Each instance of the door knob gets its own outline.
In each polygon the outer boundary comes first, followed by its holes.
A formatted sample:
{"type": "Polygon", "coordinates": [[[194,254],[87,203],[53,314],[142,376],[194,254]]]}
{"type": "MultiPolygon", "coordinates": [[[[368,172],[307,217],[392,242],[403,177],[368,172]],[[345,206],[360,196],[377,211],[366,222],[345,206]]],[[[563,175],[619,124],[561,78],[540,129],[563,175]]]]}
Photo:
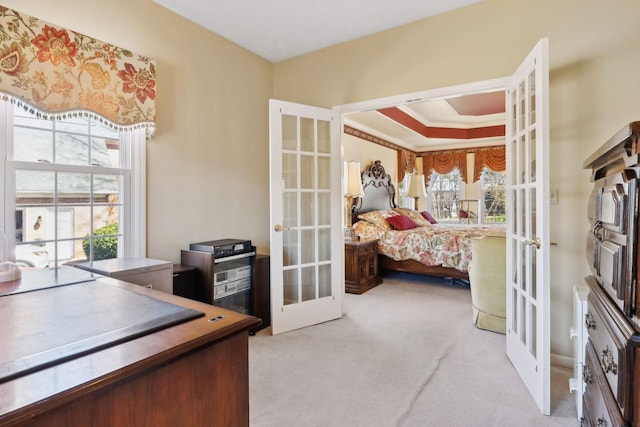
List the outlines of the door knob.
{"type": "Polygon", "coordinates": [[[275,231],[278,232],[286,231],[290,229],[291,228],[283,226],[280,224],[276,224],[274,228],[275,231]]]}
{"type": "Polygon", "coordinates": [[[527,245],[534,246],[537,248],[535,249],[539,249],[541,245],[541,241],[539,237],[538,236],[535,240],[526,239],[523,243],[527,245]]]}

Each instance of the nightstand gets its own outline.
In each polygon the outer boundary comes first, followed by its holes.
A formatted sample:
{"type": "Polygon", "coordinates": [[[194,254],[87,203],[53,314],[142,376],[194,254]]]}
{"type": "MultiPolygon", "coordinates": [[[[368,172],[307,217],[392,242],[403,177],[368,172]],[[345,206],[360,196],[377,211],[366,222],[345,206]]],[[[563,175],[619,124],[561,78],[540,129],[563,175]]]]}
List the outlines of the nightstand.
{"type": "Polygon", "coordinates": [[[349,293],[361,294],[383,282],[379,275],[378,256],[378,239],[373,240],[361,241],[345,241],[345,291],[349,293]]]}

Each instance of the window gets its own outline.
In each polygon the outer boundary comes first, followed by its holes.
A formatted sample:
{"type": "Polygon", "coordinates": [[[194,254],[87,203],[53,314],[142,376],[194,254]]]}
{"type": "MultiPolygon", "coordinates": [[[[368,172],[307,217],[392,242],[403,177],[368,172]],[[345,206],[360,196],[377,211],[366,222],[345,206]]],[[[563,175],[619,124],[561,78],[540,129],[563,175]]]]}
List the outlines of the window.
{"type": "Polygon", "coordinates": [[[481,178],[482,199],[484,203],[484,222],[505,222],[505,186],[506,172],[495,172],[485,168],[482,173],[481,178]]]}
{"type": "Polygon", "coordinates": [[[429,199],[429,211],[438,222],[458,221],[459,200],[462,198],[462,183],[460,171],[456,168],[447,174],[439,174],[435,172],[432,173],[428,191],[429,199]]]}
{"type": "Polygon", "coordinates": [[[3,221],[15,220],[4,225],[8,235],[14,235],[15,259],[21,265],[35,267],[57,267],[68,262],[103,259],[118,256],[144,256],[143,245],[132,245],[133,236],[139,235],[145,224],[130,221],[136,208],[144,212],[131,198],[144,193],[139,177],[145,170],[133,174],[137,184],[132,186],[132,166],[140,163],[141,150],[136,150],[130,136],[108,127],[89,114],[80,114],[57,120],[45,120],[17,105],[4,103],[7,132],[3,146],[7,154],[4,171],[8,179],[3,190],[7,208],[3,221]]]}
{"type": "Polygon", "coordinates": [[[398,183],[398,206],[400,207],[413,209],[414,202],[413,198],[407,196],[409,189],[410,182],[411,178],[410,174],[405,173],[403,180],[398,183]]]}

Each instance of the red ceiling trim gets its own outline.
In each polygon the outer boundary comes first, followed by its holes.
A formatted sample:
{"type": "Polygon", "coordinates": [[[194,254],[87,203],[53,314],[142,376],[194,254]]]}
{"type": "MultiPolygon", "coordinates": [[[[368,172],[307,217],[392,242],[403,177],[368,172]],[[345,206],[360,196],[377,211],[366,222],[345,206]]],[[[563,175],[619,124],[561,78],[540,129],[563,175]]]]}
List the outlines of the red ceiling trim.
{"type": "Polygon", "coordinates": [[[495,137],[500,137],[505,136],[505,125],[499,125],[465,129],[436,127],[426,126],[397,107],[392,107],[376,110],[380,113],[406,127],[426,137],[431,138],[456,139],[471,139],[495,137]]]}

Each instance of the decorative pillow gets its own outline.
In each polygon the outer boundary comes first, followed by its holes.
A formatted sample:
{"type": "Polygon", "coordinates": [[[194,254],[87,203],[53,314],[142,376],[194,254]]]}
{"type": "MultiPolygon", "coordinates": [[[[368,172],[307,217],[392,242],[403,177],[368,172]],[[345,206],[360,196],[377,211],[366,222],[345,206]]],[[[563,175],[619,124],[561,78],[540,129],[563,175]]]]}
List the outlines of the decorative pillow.
{"type": "Polygon", "coordinates": [[[426,211],[422,211],[421,214],[424,218],[432,224],[436,224],[437,222],[430,213],[426,211]]]}
{"type": "Polygon", "coordinates": [[[390,217],[387,220],[395,230],[407,230],[412,229],[417,227],[416,223],[412,221],[409,217],[401,215],[390,217]]]}
{"type": "Polygon", "coordinates": [[[405,208],[395,208],[394,211],[399,213],[404,216],[412,220],[418,227],[429,226],[432,224],[422,216],[420,212],[411,209],[405,208]]]}
{"type": "Polygon", "coordinates": [[[364,220],[373,224],[387,231],[392,229],[390,225],[387,221],[387,218],[401,215],[393,211],[389,210],[381,210],[379,211],[373,211],[361,214],[358,215],[358,219],[364,220]]]}

